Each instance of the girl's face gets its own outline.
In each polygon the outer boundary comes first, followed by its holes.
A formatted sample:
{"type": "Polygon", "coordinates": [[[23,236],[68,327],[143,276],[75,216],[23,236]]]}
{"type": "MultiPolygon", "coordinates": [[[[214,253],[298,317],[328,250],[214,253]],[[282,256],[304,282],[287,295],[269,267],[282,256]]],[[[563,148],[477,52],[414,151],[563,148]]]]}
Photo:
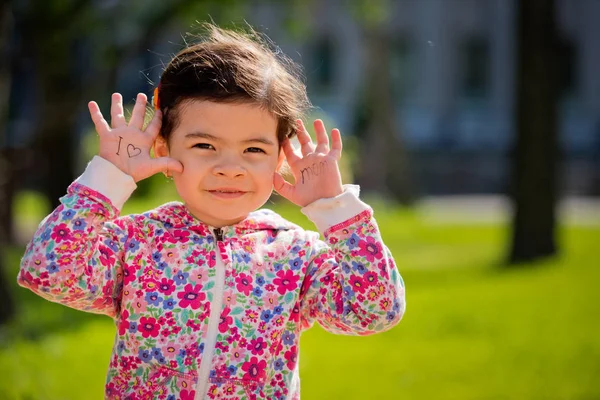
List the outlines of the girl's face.
{"type": "Polygon", "coordinates": [[[209,225],[219,227],[234,224],[244,219],[248,214],[264,205],[272,193],[274,172],[280,167],[284,156],[280,151],[277,136],[277,119],[267,111],[254,104],[230,104],[205,101],[188,101],[179,105],[179,123],[173,131],[168,146],[162,138],[157,139],[155,150],[158,156],[169,156],[181,162],[184,168],[182,173],[175,173],[173,177],[178,192],[186,206],[195,217],[209,225]]]}

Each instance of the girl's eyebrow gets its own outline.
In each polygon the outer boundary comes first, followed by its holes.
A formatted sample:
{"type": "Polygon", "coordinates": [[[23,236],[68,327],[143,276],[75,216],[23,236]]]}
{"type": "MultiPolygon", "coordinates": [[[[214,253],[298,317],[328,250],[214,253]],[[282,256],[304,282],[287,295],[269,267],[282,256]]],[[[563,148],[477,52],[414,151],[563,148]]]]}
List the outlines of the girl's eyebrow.
{"type": "Polygon", "coordinates": [[[185,135],[185,138],[198,138],[209,139],[214,141],[218,141],[222,140],[213,135],[207,133],[199,132],[193,132],[185,135]]]}
{"type": "Polygon", "coordinates": [[[253,138],[242,141],[242,143],[260,143],[262,144],[274,146],[275,144],[270,139],[263,137],[256,137],[258,138],[253,138]]]}
{"type": "MultiPolygon", "coordinates": [[[[210,134],[202,132],[193,132],[185,135],[185,138],[200,139],[198,138],[213,140],[213,141],[222,142],[222,139],[210,134]]],[[[254,138],[243,140],[242,143],[259,143],[274,146],[275,144],[273,141],[265,137],[260,136],[254,138]]]]}

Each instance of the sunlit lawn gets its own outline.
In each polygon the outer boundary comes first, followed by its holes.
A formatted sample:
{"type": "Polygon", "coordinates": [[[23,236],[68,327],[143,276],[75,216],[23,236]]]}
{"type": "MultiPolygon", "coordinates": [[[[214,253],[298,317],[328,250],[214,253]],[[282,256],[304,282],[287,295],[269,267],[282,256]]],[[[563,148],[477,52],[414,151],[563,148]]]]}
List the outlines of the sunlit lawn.
{"type": "MultiPolygon", "coordinates": [[[[407,286],[407,313],[400,325],[388,332],[370,337],[345,337],[332,335],[315,326],[303,334],[300,361],[303,399],[600,399],[600,264],[597,251],[600,244],[600,227],[563,227],[560,232],[562,257],[522,268],[502,269],[499,265],[504,253],[506,230],[500,225],[454,225],[427,223],[417,212],[377,207],[377,216],[386,241],[394,254],[407,286]]],[[[15,322],[0,332],[0,399],[83,399],[102,398],[104,380],[115,330],[110,319],[74,311],[42,300],[15,285],[20,314],[15,322]]],[[[15,249],[7,255],[11,263],[9,278],[14,282],[22,249],[15,249]]],[[[309,222],[294,209],[285,207],[280,212],[309,228],[309,222]]],[[[147,208],[146,201],[130,201],[127,211],[147,208]]]]}

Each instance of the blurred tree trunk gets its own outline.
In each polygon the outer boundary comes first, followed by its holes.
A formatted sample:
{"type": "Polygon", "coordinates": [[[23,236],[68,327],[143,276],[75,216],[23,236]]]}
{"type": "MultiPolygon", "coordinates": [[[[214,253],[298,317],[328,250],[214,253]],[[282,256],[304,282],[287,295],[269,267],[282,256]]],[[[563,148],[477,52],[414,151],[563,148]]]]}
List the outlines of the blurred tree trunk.
{"type": "Polygon", "coordinates": [[[21,38],[20,57],[28,57],[32,60],[38,91],[36,95],[36,115],[31,115],[39,122],[33,145],[34,157],[32,168],[33,173],[39,174],[40,190],[54,209],[59,203],[59,198],[64,195],[74,176],[75,155],[73,136],[78,110],[81,106],[81,96],[83,85],[81,69],[78,65],[80,55],[76,49],[86,29],[91,29],[87,15],[92,4],[84,0],[72,0],[59,4],[55,2],[44,2],[20,6],[16,15],[18,28],[21,38]]]}
{"type": "Polygon", "coordinates": [[[11,48],[12,16],[8,3],[0,4],[0,230],[0,242],[5,243],[12,243],[13,235],[12,202],[14,191],[14,177],[12,165],[14,161],[11,156],[13,152],[12,145],[9,140],[7,132],[8,124],[11,83],[11,58],[9,52],[11,48]]]}
{"type": "Polygon", "coordinates": [[[78,75],[73,69],[73,58],[65,55],[74,47],[72,35],[65,29],[59,29],[43,40],[38,39],[34,44],[35,52],[34,60],[42,94],[40,105],[40,130],[38,138],[35,143],[37,159],[43,160],[43,181],[42,192],[50,202],[52,210],[59,205],[59,198],[63,196],[74,177],[75,156],[73,136],[77,111],[81,106],[81,100],[80,96],[82,89],[78,81],[78,75]],[[51,52],[56,52],[62,56],[52,58],[51,52]]]}
{"type": "Polygon", "coordinates": [[[44,96],[45,100],[41,107],[41,116],[42,124],[39,138],[36,142],[36,152],[38,159],[43,159],[43,181],[42,192],[50,202],[52,210],[60,204],[59,199],[66,194],[67,187],[74,179],[75,156],[73,136],[75,118],[77,114],[76,110],[81,106],[81,99],[73,89],[79,89],[73,86],[66,89],[58,83],[63,77],[41,73],[43,90],[47,93],[51,91],[55,93],[44,96]]]}
{"type": "Polygon", "coordinates": [[[509,263],[518,263],[552,255],[557,252],[555,237],[557,190],[558,137],[557,132],[557,57],[557,30],[555,18],[555,0],[520,0],[518,3],[517,32],[518,61],[517,72],[517,137],[512,176],[512,193],[515,212],[512,227],[512,244],[508,258],[509,263]]]}
{"type": "Polygon", "coordinates": [[[14,305],[5,272],[5,261],[6,248],[13,240],[13,225],[12,208],[15,179],[13,165],[14,161],[13,152],[8,143],[6,131],[7,127],[11,81],[11,57],[9,56],[11,36],[13,26],[12,13],[8,2],[2,2],[0,6],[0,226],[0,326],[12,317],[14,313],[14,305]]]}
{"type": "Polygon", "coordinates": [[[368,1],[360,11],[361,15],[360,19],[363,31],[363,39],[366,64],[361,98],[357,106],[356,114],[359,120],[356,126],[356,133],[361,143],[360,147],[357,177],[357,182],[365,192],[374,192],[391,197],[403,204],[411,204],[414,200],[414,192],[410,181],[407,154],[401,141],[395,119],[395,104],[392,92],[393,85],[391,71],[391,37],[387,28],[389,17],[389,2],[380,1],[375,5],[368,1]],[[379,7],[378,11],[368,14],[362,11],[379,7]]]}

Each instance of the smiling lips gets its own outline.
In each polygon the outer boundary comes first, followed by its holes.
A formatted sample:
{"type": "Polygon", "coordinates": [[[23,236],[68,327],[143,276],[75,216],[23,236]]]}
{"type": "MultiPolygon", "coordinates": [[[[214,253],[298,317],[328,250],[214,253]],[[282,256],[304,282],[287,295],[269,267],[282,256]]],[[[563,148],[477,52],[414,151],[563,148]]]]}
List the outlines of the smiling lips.
{"type": "Polygon", "coordinates": [[[221,189],[209,190],[209,191],[212,195],[221,199],[233,199],[238,198],[242,196],[247,193],[247,192],[232,188],[219,188],[221,189]]]}

